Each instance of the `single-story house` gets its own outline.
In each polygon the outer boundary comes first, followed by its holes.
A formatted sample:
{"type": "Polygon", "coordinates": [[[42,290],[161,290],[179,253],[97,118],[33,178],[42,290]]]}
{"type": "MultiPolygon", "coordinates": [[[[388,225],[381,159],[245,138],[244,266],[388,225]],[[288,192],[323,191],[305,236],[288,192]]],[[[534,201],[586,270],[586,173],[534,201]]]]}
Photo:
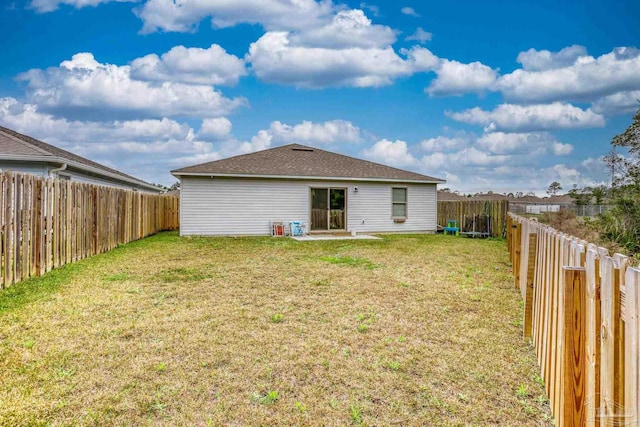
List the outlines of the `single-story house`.
{"type": "Polygon", "coordinates": [[[270,235],[273,221],[301,221],[309,232],[435,232],[437,228],[437,205],[436,186],[444,180],[299,144],[292,144],[175,170],[171,173],[181,180],[180,211],[180,235],[270,235]]]}
{"type": "Polygon", "coordinates": [[[48,177],[114,187],[151,193],[160,193],[162,188],[87,159],[36,139],[4,127],[0,126],[0,170],[27,173],[44,177],[48,177]]]}

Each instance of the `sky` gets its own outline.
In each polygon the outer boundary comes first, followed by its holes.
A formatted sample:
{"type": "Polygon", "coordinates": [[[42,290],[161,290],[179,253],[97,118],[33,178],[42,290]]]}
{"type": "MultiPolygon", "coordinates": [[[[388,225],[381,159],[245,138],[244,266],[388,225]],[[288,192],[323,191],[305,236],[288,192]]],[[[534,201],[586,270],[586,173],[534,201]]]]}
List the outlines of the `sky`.
{"type": "Polygon", "coordinates": [[[445,179],[447,188],[464,193],[487,192],[534,192],[542,195],[552,181],[560,182],[564,190],[607,182],[609,178],[601,159],[609,151],[611,139],[630,125],[633,114],[640,106],[640,3],[636,0],[601,1],[589,0],[491,0],[429,1],[199,0],[1,0],[0,5],[0,38],[3,52],[0,70],[0,124],[145,180],[169,186],[176,181],[170,170],[290,143],[300,143],[445,179]]]}

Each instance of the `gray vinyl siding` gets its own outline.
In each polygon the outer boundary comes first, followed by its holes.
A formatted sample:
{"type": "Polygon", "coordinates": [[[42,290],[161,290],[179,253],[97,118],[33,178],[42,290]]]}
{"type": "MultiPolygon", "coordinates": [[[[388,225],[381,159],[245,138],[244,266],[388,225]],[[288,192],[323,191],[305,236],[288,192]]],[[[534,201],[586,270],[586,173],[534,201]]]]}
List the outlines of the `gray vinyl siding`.
{"type": "Polygon", "coordinates": [[[16,161],[0,161],[0,170],[7,171],[11,171],[30,174],[47,178],[70,178],[71,181],[118,188],[129,190],[138,190],[141,192],[152,192],[148,189],[143,187],[138,187],[123,181],[86,173],[82,171],[70,167],[62,171],[50,173],[61,165],[40,162],[16,161]]]}
{"type": "Polygon", "coordinates": [[[181,177],[180,235],[268,235],[270,220],[301,221],[308,225],[310,212],[310,187],[347,188],[347,231],[366,232],[432,232],[436,230],[437,213],[436,184],[410,184],[362,182],[317,181],[309,180],[248,179],[189,177],[181,177]],[[393,222],[391,210],[391,187],[407,187],[408,216],[404,223],[393,222]],[[353,191],[358,186],[358,192],[353,191]]]}
{"type": "Polygon", "coordinates": [[[67,169],[58,173],[56,177],[62,178],[64,176],[70,177],[71,181],[111,187],[128,190],[137,190],[141,192],[151,192],[148,190],[143,188],[139,188],[133,185],[123,182],[108,178],[103,178],[98,176],[86,174],[76,170],[67,169]]]}
{"type": "Polygon", "coordinates": [[[46,177],[48,173],[48,166],[47,164],[32,162],[22,162],[0,161],[0,170],[5,171],[9,171],[32,174],[37,176],[46,177]]]}

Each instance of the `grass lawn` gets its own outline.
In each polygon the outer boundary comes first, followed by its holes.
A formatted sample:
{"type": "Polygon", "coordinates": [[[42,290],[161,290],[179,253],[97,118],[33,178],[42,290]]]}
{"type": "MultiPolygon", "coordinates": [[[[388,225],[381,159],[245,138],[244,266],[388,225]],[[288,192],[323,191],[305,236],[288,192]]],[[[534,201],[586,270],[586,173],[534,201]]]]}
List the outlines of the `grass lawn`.
{"type": "Polygon", "coordinates": [[[523,341],[519,292],[514,289],[504,241],[468,239],[437,235],[386,236],[380,241],[340,241],[302,242],[272,238],[181,238],[175,233],[162,233],[0,291],[0,425],[371,425],[552,425],[532,347],[523,341]]]}

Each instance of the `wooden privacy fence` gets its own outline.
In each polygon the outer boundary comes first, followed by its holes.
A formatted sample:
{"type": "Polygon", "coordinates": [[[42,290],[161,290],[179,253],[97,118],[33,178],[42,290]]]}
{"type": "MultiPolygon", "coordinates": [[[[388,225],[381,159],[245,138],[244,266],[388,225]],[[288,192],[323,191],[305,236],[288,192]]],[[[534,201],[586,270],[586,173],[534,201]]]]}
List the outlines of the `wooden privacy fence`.
{"type": "Polygon", "coordinates": [[[484,201],[476,200],[444,201],[438,201],[438,225],[442,227],[446,227],[449,220],[456,220],[461,229],[477,215],[489,215],[492,219],[492,227],[493,237],[504,237],[505,227],[507,216],[509,202],[505,199],[499,200],[484,201]]]}
{"type": "Polygon", "coordinates": [[[55,179],[46,179],[31,175],[8,172],[2,172],[0,178],[0,290],[29,277],[40,276],[54,268],[113,249],[118,245],[142,238],[160,231],[177,229],[179,225],[178,197],[147,194],[127,190],[55,179]]]}
{"type": "Polygon", "coordinates": [[[605,249],[559,232],[543,224],[510,213],[507,222],[507,241],[513,266],[516,288],[520,289],[524,303],[524,337],[532,339],[552,410],[557,426],[640,426],[638,411],[640,404],[640,325],[639,321],[640,301],[640,269],[628,265],[628,258],[619,254],[610,255],[605,249]]]}

